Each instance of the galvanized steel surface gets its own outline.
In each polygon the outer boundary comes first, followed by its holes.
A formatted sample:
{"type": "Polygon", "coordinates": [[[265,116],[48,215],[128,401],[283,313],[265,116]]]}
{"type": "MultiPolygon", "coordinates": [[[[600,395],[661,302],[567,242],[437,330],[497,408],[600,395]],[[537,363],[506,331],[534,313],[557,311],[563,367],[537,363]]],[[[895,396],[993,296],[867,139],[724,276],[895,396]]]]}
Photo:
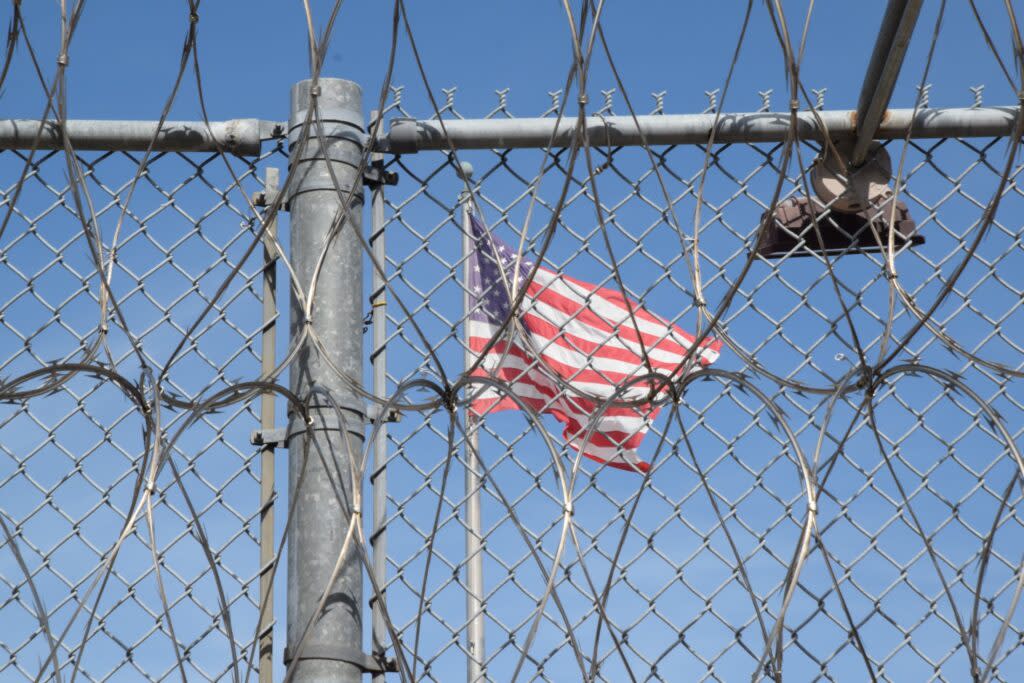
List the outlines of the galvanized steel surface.
{"type": "Polygon", "coordinates": [[[364,412],[361,397],[345,378],[363,378],[363,341],[362,255],[359,240],[362,233],[363,195],[359,169],[363,147],[335,133],[333,126],[338,120],[354,120],[344,127],[355,127],[362,111],[362,92],[357,84],[340,79],[322,79],[317,83],[303,80],[292,88],[290,189],[291,262],[301,293],[292,296],[290,345],[299,348],[290,368],[290,387],[296,396],[308,397],[307,414],[290,410],[288,499],[293,507],[287,569],[288,655],[295,683],[334,681],[349,683],[361,680],[363,576],[358,554],[343,548],[356,542],[352,527],[360,522],[357,511],[360,494],[349,473],[357,466],[363,448],[364,412]],[[314,116],[324,123],[323,128],[309,125],[314,116]],[[315,99],[309,96],[313,87],[321,92],[315,99]]]}
{"type": "Polygon", "coordinates": [[[253,119],[208,122],[198,121],[166,121],[161,125],[154,121],[108,121],[70,120],[60,124],[54,121],[34,121],[7,119],[0,121],[0,149],[37,149],[44,150],[63,149],[65,136],[73,149],[85,151],[145,151],[151,149],[156,152],[224,152],[245,156],[259,156],[261,147],[261,141],[283,136],[284,124],[253,119]]]}

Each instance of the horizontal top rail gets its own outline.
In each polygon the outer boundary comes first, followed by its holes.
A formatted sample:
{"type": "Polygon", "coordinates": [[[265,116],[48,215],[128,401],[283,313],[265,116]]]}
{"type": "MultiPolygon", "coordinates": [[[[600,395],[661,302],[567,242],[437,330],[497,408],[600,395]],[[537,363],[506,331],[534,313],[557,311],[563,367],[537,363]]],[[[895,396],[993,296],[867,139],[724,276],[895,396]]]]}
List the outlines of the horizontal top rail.
{"type": "MultiPolygon", "coordinates": [[[[167,121],[158,129],[157,121],[69,120],[62,126],[75,150],[144,151],[152,145],[153,151],[200,152],[224,151],[243,156],[259,155],[261,141],[284,136],[285,124],[255,119],[237,119],[207,123],[200,121],[167,121]]],[[[711,114],[660,115],[628,116],[590,116],[585,121],[591,146],[641,146],[645,138],[650,145],[706,144],[714,127],[716,143],[768,143],[785,141],[791,120],[786,112],[723,113],[711,114]]],[[[388,133],[374,144],[374,151],[398,154],[432,150],[467,149],[570,147],[577,119],[568,117],[559,120],[552,118],[486,119],[453,119],[437,120],[393,119],[388,133]]],[[[901,139],[912,128],[912,138],[971,137],[998,137],[1012,135],[1018,106],[935,109],[888,109],[874,137],[878,139],[901,139]]],[[[61,125],[54,121],[0,119],[0,149],[62,149],[61,125]]],[[[796,126],[800,139],[822,141],[827,131],[833,139],[852,138],[857,134],[856,111],[799,111],[796,126]]]]}
{"type": "MultiPolygon", "coordinates": [[[[595,147],[641,145],[644,139],[651,145],[706,144],[714,127],[716,143],[760,143],[785,141],[789,131],[790,117],[787,112],[721,113],[716,124],[716,114],[663,115],[627,116],[590,116],[585,121],[590,144],[595,147]]],[[[376,150],[394,153],[408,153],[429,150],[513,148],[568,147],[572,141],[576,118],[567,117],[560,120],[553,118],[486,119],[452,119],[438,120],[394,119],[386,137],[379,141],[376,150]]],[[[933,109],[900,109],[887,111],[875,135],[876,140],[904,138],[912,124],[913,138],[966,137],[1006,137],[1012,133],[1018,106],[1001,107],[933,109]]],[[[856,111],[802,111],[797,114],[797,128],[800,139],[824,140],[826,129],[832,138],[853,137],[856,133],[856,111]]]]}
{"type": "Polygon", "coordinates": [[[206,123],[202,121],[165,121],[161,127],[158,121],[78,120],[68,120],[61,126],[55,121],[0,119],[0,149],[33,149],[50,150],[63,148],[62,130],[66,133],[73,149],[87,151],[144,151],[150,148],[159,152],[203,152],[224,151],[243,156],[255,156],[259,154],[262,140],[283,136],[285,128],[283,123],[250,119],[239,119],[206,123]]]}

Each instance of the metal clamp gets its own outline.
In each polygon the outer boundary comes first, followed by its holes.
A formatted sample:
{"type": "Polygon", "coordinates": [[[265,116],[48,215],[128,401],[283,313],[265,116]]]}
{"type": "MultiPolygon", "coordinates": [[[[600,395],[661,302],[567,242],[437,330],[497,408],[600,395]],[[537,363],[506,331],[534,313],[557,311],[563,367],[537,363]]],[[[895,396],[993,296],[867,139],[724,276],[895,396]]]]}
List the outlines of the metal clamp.
{"type": "MultiPolygon", "coordinates": [[[[271,206],[276,200],[281,191],[275,188],[265,188],[267,189],[255,191],[252,195],[251,199],[254,206],[263,208],[271,206]]],[[[280,210],[287,212],[289,209],[289,202],[285,201],[280,204],[280,210]]]]}
{"type": "Polygon", "coordinates": [[[383,406],[371,403],[366,405],[364,415],[368,423],[373,424],[379,422],[396,422],[400,421],[401,413],[397,408],[391,408],[384,412],[383,406]]]}
{"type": "MultiPolygon", "coordinates": [[[[378,674],[399,672],[395,658],[388,658],[382,654],[374,656],[344,646],[318,646],[310,644],[304,647],[298,660],[324,660],[344,662],[354,665],[360,669],[363,673],[378,674]]],[[[288,647],[284,648],[283,658],[286,666],[294,660],[288,647]]]]}
{"type": "MultiPolygon", "coordinates": [[[[258,429],[252,431],[250,437],[250,443],[255,446],[287,447],[289,439],[305,432],[305,428],[290,433],[287,427],[280,427],[268,430],[258,429]]],[[[364,409],[363,416],[367,424],[374,424],[380,421],[387,422],[398,422],[401,417],[401,411],[393,408],[383,412],[381,406],[374,404],[368,404],[364,409]]],[[[338,429],[337,427],[329,428],[316,427],[319,429],[338,429]]]]}
{"type": "Polygon", "coordinates": [[[397,172],[386,171],[383,160],[375,160],[368,165],[364,170],[363,179],[365,185],[372,188],[383,185],[395,186],[398,182],[398,176],[397,172]]]}

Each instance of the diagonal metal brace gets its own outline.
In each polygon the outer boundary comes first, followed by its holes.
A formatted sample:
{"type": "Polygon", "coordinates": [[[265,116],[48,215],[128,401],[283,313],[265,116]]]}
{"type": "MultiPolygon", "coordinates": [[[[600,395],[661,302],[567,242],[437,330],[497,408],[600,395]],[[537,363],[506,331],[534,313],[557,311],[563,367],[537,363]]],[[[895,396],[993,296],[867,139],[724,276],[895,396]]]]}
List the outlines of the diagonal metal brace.
{"type": "Polygon", "coordinates": [[[870,144],[884,119],[924,0],[889,0],[862,86],[856,116],[857,137],[851,155],[851,162],[856,168],[865,162],[870,144]]]}

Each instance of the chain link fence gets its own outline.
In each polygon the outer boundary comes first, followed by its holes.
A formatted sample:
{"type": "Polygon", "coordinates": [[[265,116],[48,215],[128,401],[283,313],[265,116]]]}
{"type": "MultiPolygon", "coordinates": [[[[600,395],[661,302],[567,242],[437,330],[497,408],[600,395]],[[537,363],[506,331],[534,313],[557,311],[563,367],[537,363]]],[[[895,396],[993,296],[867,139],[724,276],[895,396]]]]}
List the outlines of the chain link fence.
{"type": "MultiPolygon", "coordinates": [[[[780,258],[750,257],[781,175],[779,201],[808,196],[808,170],[821,145],[801,142],[783,169],[783,144],[658,147],[607,147],[592,133],[590,166],[579,156],[569,178],[570,150],[459,151],[459,162],[471,162],[473,198],[493,233],[514,247],[528,224],[527,258],[536,258],[541,237],[559,209],[545,264],[560,273],[616,290],[616,269],[632,299],[690,332],[703,323],[691,260],[696,249],[706,314],[722,313],[717,335],[725,345],[715,368],[735,373],[689,384],[678,407],[660,414],[640,451],[654,466],[649,480],[584,461],[571,492],[571,530],[563,534],[563,484],[540,432],[552,433],[568,468],[577,454],[560,441],[561,426],[547,415],[536,423],[517,411],[488,415],[480,424],[484,665],[489,680],[574,680],[585,670],[597,680],[739,680],[785,676],[794,680],[968,680],[981,675],[993,646],[991,679],[1010,680],[1020,663],[1021,618],[1012,614],[1017,600],[1022,535],[1018,467],[1001,427],[1020,439],[1021,300],[1018,165],[1015,161],[996,218],[973,249],[1008,154],[1006,139],[943,139],[886,145],[905,186],[898,192],[925,243],[896,245],[895,270],[905,301],[890,288],[883,253],[817,254],[809,227],[780,258]],[[887,375],[867,392],[852,369],[894,354],[887,375]],[[808,515],[817,525],[790,599],[787,590],[808,515]],[[809,513],[798,459],[813,463],[817,510],[809,513]],[[950,294],[931,310],[943,287],[958,276],[950,294]],[[556,207],[563,182],[568,183],[563,207],[556,207]]],[[[447,411],[409,417],[388,431],[387,596],[395,625],[426,680],[445,681],[477,654],[467,650],[467,529],[465,430],[449,449],[447,411]]],[[[441,381],[462,366],[461,177],[449,153],[421,153],[388,161],[402,180],[386,193],[387,280],[412,315],[388,307],[388,395],[414,377],[441,381]]],[[[398,89],[390,115],[425,119],[424,112],[407,109],[398,89]]],[[[505,90],[488,118],[512,117],[505,90]]],[[[461,118],[449,90],[443,116],[461,118]]],[[[599,114],[617,115],[610,90],[599,114]]],[[[556,92],[544,117],[557,116],[556,92]]]]}
{"type": "MultiPolygon", "coordinates": [[[[561,474],[578,460],[554,418],[513,411],[485,415],[475,429],[481,470],[474,490],[462,409],[407,410],[378,434],[387,448],[363,484],[383,514],[368,531],[392,630],[365,617],[366,648],[395,656],[394,636],[415,680],[460,680],[472,659],[484,680],[782,680],[1011,680],[1024,664],[1018,598],[1024,535],[1015,442],[1021,438],[1024,263],[1018,160],[1001,186],[1010,145],[1006,138],[886,142],[901,182],[898,191],[924,243],[900,245],[888,270],[884,252],[821,255],[804,229],[781,257],[758,256],[757,232],[774,202],[808,196],[807,170],[822,147],[801,141],[786,164],[784,143],[619,148],[592,138],[589,161],[566,150],[464,151],[457,160],[472,163],[472,198],[493,233],[537,258],[544,227],[555,221],[543,262],[557,273],[625,292],[645,308],[691,332],[708,330],[723,343],[721,358],[656,418],[639,452],[653,466],[649,478],[582,460],[571,484],[561,474]],[[482,594],[468,601],[471,564],[482,580],[482,594]],[[866,380],[858,369],[884,359],[883,372],[866,380]],[[985,209],[1002,186],[1001,203],[990,225],[985,209]],[[467,556],[467,535],[479,537],[480,555],[467,556]],[[479,533],[466,513],[479,496],[479,533]],[[482,642],[470,649],[470,629],[482,625],[482,642]]],[[[188,402],[261,375],[264,257],[258,238],[262,210],[251,203],[268,167],[287,164],[282,142],[266,141],[257,159],[199,153],[153,155],[138,178],[142,154],[45,152],[1,152],[0,286],[0,587],[0,679],[21,680],[77,675],[87,681],[254,678],[260,597],[260,465],[250,433],[261,426],[256,398],[190,419],[188,402]],[[143,421],[153,419],[176,441],[144,513],[118,546],[149,466],[143,421]]],[[[399,183],[382,189],[384,218],[367,232],[383,248],[385,292],[366,267],[367,291],[385,318],[386,380],[375,385],[370,368],[385,356],[368,342],[366,386],[406,404],[436,400],[419,380],[450,386],[465,368],[461,167],[448,152],[382,156],[399,183]]],[[[384,118],[429,117],[430,110],[394,89],[384,118]]],[[[486,119],[513,116],[506,90],[486,119]]],[[[452,89],[442,107],[443,117],[461,118],[452,89]]],[[[615,92],[608,92],[601,115],[617,114],[615,92]]],[[[557,116],[558,93],[543,117],[557,116]]],[[[284,569],[275,574],[280,605],[284,569]]]]}
{"type": "Polygon", "coordinates": [[[260,423],[252,400],[190,421],[186,403],[243,379],[259,377],[263,252],[249,249],[259,222],[248,197],[262,185],[257,172],[268,163],[287,163],[272,143],[252,161],[215,154],[153,154],[141,174],[143,153],[107,152],[8,151],[1,153],[3,234],[0,243],[0,374],[5,401],[0,410],[0,673],[3,680],[72,679],[102,681],[167,679],[222,680],[252,651],[258,608],[259,462],[249,436],[260,423]],[[138,501],[153,445],[145,439],[147,417],[161,421],[167,438],[181,430],[143,516],[116,545],[138,501]],[[234,268],[240,271],[223,292],[218,288],[234,268]],[[163,400],[151,393],[159,377],[163,400]]]}

